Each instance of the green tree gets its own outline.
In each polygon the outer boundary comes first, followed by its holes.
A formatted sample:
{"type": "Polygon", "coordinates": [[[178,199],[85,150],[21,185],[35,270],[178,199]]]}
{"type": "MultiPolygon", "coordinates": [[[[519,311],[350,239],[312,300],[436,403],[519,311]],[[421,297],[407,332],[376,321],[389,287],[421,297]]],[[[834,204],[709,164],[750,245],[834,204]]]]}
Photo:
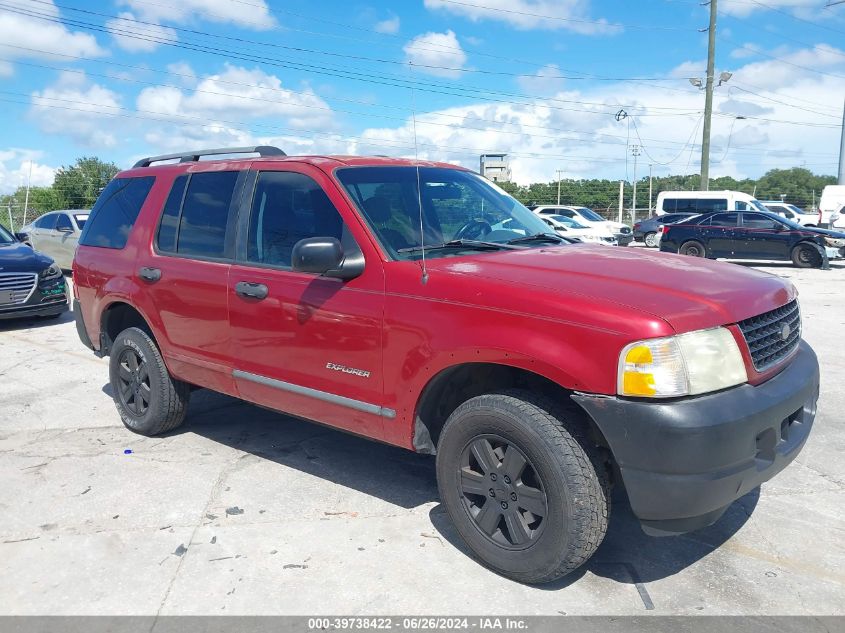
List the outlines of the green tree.
{"type": "Polygon", "coordinates": [[[62,197],[64,207],[70,209],[83,209],[92,207],[100,192],[113,177],[118,173],[119,169],[115,164],[104,162],[95,157],[80,157],[72,166],[62,167],[56,172],[53,188],[58,195],[62,197]]]}

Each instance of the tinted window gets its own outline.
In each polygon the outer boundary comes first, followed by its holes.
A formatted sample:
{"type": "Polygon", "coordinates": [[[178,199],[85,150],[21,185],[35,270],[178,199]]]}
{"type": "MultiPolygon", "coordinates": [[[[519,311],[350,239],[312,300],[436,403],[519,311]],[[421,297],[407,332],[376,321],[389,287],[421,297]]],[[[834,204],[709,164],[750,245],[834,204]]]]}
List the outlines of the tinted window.
{"type": "Polygon", "coordinates": [[[727,199],[697,199],[697,212],[702,213],[712,211],[720,211],[728,209],[728,203],[727,199]]]}
{"type": "Polygon", "coordinates": [[[737,201],[735,204],[735,210],[747,210],[751,207],[745,202],[741,201],[737,201]]]}
{"type": "Polygon", "coordinates": [[[780,224],[773,219],[760,214],[747,213],[743,215],[743,226],[747,228],[762,229],[775,229],[780,224]]]}
{"type": "MultiPolygon", "coordinates": [[[[254,194],[248,234],[247,259],[251,262],[287,267],[291,267],[291,256],[294,245],[300,240],[312,237],[333,237],[344,242],[344,225],[340,215],[320,186],[308,176],[292,172],[260,172],[254,194]]],[[[347,236],[345,250],[349,249],[347,236]]]]}
{"type": "Polygon", "coordinates": [[[88,218],[88,214],[75,214],[74,217],[75,220],[79,229],[82,230],[88,218]]]}
{"type": "Polygon", "coordinates": [[[66,214],[58,214],[57,217],[56,230],[74,230],[70,220],[69,216],[66,214]]]}
{"type": "Polygon", "coordinates": [[[188,176],[180,176],[174,182],[173,186],[164,206],[157,236],[157,245],[159,250],[165,252],[175,252],[176,248],[177,230],[182,201],[188,176]]]}
{"type": "Polygon", "coordinates": [[[56,214],[49,214],[40,217],[34,222],[34,226],[38,228],[47,229],[51,229],[55,228],[57,218],[56,214]]]}
{"type": "Polygon", "coordinates": [[[738,224],[738,214],[734,213],[727,213],[723,214],[717,214],[711,217],[709,222],[710,226],[725,227],[736,227],[738,224]]]}
{"type": "Polygon", "coordinates": [[[82,245],[120,249],[124,247],[131,230],[155,180],[153,176],[132,178],[115,178],[106,187],[100,195],[91,212],[79,242],[82,245]]]}
{"type": "Polygon", "coordinates": [[[224,256],[226,231],[231,203],[238,172],[210,172],[191,175],[180,218],[177,242],[177,250],[179,254],[218,258],[224,256]]]}

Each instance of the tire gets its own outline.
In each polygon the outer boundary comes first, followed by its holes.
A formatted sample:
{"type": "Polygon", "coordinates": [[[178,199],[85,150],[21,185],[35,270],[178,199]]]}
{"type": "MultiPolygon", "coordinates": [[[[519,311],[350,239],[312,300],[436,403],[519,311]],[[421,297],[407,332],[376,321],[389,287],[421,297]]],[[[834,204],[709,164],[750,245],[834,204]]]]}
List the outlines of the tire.
{"type": "Polygon", "coordinates": [[[654,248],[658,246],[657,240],[657,236],[656,232],[648,232],[644,238],[644,242],[647,247],[654,248]]]}
{"type": "Polygon", "coordinates": [[[179,426],[185,419],[190,393],[190,384],[171,378],[155,343],[149,335],[139,328],[133,327],[125,329],[117,336],[110,352],[109,373],[114,402],[125,426],[132,431],[142,435],[151,436],[167,432],[179,426]]]}
{"type": "Polygon", "coordinates": [[[705,246],[700,242],[695,240],[690,240],[682,245],[679,250],[679,254],[695,257],[704,257],[706,254],[705,246]]]}
{"type": "Polygon", "coordinates": [[[610,499],[605,467],[596,448],[582,439],[571,423],[579,412],[524,391],[515,390],[475,397],[462,404],[450,415],[439,438],[436,463],[438,486],[442,502],[462,539],[481,563],[501,575],[523,583],[538,584],[553,581],[575,570],[591,557],[605,536],[610,509],[610,499]],[[484,461],[493,467],[485,470],[484,461]]]}
{"type": "Polygon", "coordinates": [[[795,246],[792,251],[791,258],[794,265],[799,268],[814,268],[822,266],[822,256],[813,244],[804,242],[795,246]]]}

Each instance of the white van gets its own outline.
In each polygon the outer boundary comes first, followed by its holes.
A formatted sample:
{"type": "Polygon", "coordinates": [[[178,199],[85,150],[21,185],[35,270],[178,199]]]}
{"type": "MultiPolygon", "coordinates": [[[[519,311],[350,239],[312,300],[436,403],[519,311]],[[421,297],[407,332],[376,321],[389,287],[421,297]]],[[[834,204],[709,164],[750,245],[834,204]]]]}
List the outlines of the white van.
{"type": "Polygon", "coordinates": [[[845,203],[845,185],[828,185],[824,187],[819,203],[819,225],[823,227],[828,227],[845,228],[845,216],[841,211],[845,203]]]}
{"type": "Polygon", "coordinates": [[[667,213],[703,213],[713,211],[723,211],[750,210],[769,211],[751,195],[741,192],[724,190],[726,191],[663,191],[658,194],[655,209],[656,216],[661,216],[667,213]]]}

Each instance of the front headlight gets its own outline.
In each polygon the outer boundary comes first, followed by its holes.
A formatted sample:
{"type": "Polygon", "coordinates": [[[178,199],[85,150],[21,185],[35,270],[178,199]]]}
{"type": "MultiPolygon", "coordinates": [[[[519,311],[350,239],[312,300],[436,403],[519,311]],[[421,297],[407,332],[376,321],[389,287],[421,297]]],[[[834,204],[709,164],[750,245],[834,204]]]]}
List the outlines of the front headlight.
{"type": "Polygon", "coordinates": [[[617,391],[619,395],[638,397],[666,398],[705,393],[741,384],[748,380],[744,362],[737,343],[730,331],[722,327],[669,337],[639,341],[626,346],[620,354],[617,391]]]}
{"type": "Polygon", "coordinates": [[[827,245],[832,247],[839,248],[845,246],[845,238],[840,238],[824,237],[825,241],[827,245]]]}
{"type": "Polygon", "coordinates": [[[44,281],[60,278],[63,274],[60,268],[54,263],[47,268],[43,270],[39,273],[39,280],[44,281]]]}

